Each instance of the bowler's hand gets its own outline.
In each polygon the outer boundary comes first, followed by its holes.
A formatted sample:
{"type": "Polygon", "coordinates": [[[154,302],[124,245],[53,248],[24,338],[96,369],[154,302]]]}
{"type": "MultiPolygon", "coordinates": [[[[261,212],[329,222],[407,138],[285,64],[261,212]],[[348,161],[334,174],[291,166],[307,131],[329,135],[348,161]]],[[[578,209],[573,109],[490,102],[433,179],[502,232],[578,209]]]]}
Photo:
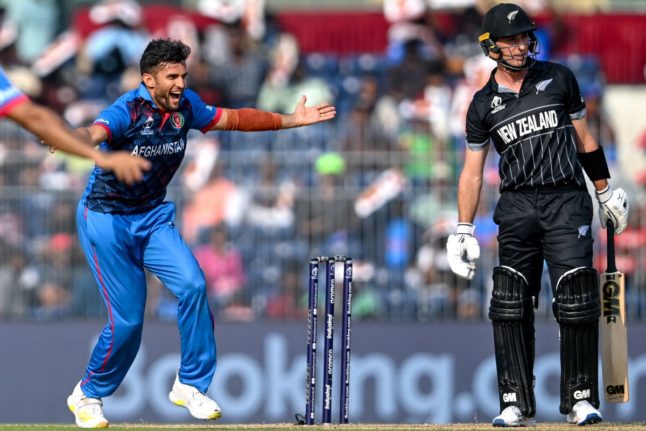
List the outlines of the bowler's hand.
{"type": "Polygon", "coordinates": [[[151,165],[147,159],[137,156],[133,156],[129,153],[124,151],[117,151],[119,152],[101,153],[101,158],[95,161],[100,168],[112,171],[119,180],[129,185],[136,183],[142,180],[145,172],[150,169],[151,165]]]}
{"type": "Polygon", "coordinates": [[[595,193],[599,203],[599,215],[601,227],[605,229],[609,219],[613,224],[617,235],[623,232],[627,226],[629,210],[629,206],[626,194],[624,190],[620,188],[613,190],[612,191],[608,185],[606,188],[595,193]]]}
{"type": "Polygon", "coordinates": [[[293,114],[286,116],[283,122],[284,127],[298,127],[331,120],[336,116],[336,108],[328,103],[323,103],[316,106],[305,106],[307,98],[304,94],[296,106],[293,114]]]}
{"type": "Polygon", "coordinates": [[[448,260],[451,270],[457,275],[468,280],[472,280],[476,272],[476,265],[475,261],[480,257],[480,248],[476,239],[473,235],[475,225],[468,223],[459,223],[456,234],[450,234],[446,246],[448,260]]]}

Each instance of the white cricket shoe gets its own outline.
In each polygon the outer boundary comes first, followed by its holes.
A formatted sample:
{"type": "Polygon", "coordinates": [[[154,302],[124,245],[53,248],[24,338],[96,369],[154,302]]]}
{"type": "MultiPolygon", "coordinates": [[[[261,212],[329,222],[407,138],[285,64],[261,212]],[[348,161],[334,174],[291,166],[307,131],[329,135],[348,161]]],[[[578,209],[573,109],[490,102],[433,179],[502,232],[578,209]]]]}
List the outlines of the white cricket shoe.
{"type": "Polygon", "coordinates": [[[576,403],[573,407],[571,412],[567,416],[567,422],[571,424],[576,424],[580,426],[597,423],[602,421],[602,416],[599,410],[595,408],[586,400],[583,400],[576,403]]]}
{"type": "Polygon", "coordinates": [[[536,421],[532,418],[528,418],[522,415],[520,409],[516,406],[508,406],[497,416],[492,420],[492,426],[497,427],[521,427],[529,425],[534,425],[536,421]]]}
{"type": "Polygon", "coordinates": [[[200,392],[195,387],[181,383],[177,375],[172,389],[169,395],[169,400],[176,405],[187,408],[192,416],[197,419],[213,420],[221,418],[221,411],[219,405],[213,400],[206,395],[200,392]]]}
{"type": "Polygon", "coordinates": [[[67,403],[69,410],[74,414],[76,425],[81,428],[106,428],[110,425],[108,421],[104,416],[102,410],[102,400],[99,398],[93,398],[87,397],[82,391],[79,382],[74,389],[71,395],[68,396],[67,403]]]}

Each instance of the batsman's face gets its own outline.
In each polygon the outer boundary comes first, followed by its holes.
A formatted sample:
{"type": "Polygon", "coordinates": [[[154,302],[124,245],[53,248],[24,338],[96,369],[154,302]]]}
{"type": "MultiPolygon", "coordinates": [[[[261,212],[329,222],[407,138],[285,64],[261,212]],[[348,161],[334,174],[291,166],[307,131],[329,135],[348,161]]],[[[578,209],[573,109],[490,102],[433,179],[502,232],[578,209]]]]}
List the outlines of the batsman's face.
{"type": "Polygon", "coordinates": [[[500,48],[503,60],[512,66],[522,67],[523,66],[529,54],[529,49],[530,39],[528,33],[523,33],[517,35],[501,38],[496,41],[496,45],[500,48]]]}
{"type": "Polygon", "coordinates": [[[176,111],[179,107],[180,98],[186,86],[187,73],[185,64],[179,63],[167,63],[159,66],[152,74],[144,74],[144,83],[148,88],[154,101],[158,107],[166,111],[176,111]]]}

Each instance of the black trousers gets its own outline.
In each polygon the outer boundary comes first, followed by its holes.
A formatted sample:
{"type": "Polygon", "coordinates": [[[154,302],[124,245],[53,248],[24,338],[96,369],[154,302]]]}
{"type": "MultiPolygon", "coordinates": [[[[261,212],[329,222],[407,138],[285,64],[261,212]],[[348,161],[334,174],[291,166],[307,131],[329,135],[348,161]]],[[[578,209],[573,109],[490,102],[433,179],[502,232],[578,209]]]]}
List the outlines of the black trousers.
{"type": "Polygon", "coordinates": [[[511,191],[503,192],[494,212],[494,222],[499,225],[499,255],[500,265],[511,267],[525,276],[533,296],[540,290],[543,261],[547,262],[553,294],[559,279],[565,272],[578,267],[592,267],[592,253],[593,241],[591,227],[593,208],[590,195],[586,190],[557,189],[553,190],[511,191]]]}

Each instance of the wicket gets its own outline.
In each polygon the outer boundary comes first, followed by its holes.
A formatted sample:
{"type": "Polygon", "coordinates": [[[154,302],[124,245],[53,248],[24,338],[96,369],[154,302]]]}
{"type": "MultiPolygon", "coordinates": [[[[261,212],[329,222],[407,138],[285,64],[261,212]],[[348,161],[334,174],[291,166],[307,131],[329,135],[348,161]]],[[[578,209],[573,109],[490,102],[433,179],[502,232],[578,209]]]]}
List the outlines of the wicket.
{"type": "Polygon", "coordinates": [[[322,256],[311,259],[309,263],[309,284],[307,342],[306,394],[305,423],[312,426],[315,422],[315,404],[317,348],[318,302],[319,264],[325,264],[326,269],[325,278],[326,295],[325,300],[324,345],[324,379],[322,423],[331,423],[332,405],[333,358],[334,354],[333,346],[336,287],[335,275],[336,263],[340,262],[344,264],[343,277],[342,345],[341,357],[340,390],[340,407],[339,424],[347,424],[349,420],[350,359],[351,355],[351,309],[352,287],[352,259],[344,256],[338,256],[332,257],[322,256]]]}

